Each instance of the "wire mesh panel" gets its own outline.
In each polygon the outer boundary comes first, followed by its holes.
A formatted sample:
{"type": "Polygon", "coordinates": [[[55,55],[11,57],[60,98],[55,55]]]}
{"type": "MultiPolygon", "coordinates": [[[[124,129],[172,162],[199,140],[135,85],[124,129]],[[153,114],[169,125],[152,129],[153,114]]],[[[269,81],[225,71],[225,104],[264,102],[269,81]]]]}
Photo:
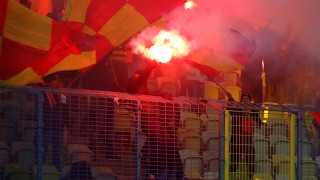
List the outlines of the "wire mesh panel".
{"type": "Polygon", "coordinates": [[[39,119],[36,112],[36,104],[39,104],[41,100],[40,96],[31,88],[26,88],[6,86],[0,86],[0,125],[1,129],[0,138],[1,145],[0,150],[0,164],[4,171],[4,176],[9,179],[18,177],[31,178],[32,170],[31,170],[37,163],[37,150],[34,141],[34,137],[39,128],[38,123],[39,119]]]}
{"type": "Polygon", "coordinates": [[[249,178],[265,178],[274,179],[278,174],[283,173],[289,174],[293,177],[295,172],[292,169],[290,165],[294,164],[296,155],[294,150],[296,146],[295,145],[294,135],[295,129],[295,119],[286,117],[285,119],[284,112],[288,112],[287,116],[292,116],[292,112],[297,112],[291,108],[279,105],[272,105],[260,104],[229,102],[223,102],[222,105],[226,110],[226,136],[231,138],[227,142],[228,151],[226,151],[226,156],[229,166],[225,169],[231,179],[241,174],[249,178]],[[286,164],[288,163],[287,170],[284,169],[286,164]]]}
{"type": "MultiPolygon", "coordinates": [[[[283,174],[289,174],[290,179],[295,176],[295,167],[300,168],[300,175],[304,177],[312,177],[317,176],[318,168],[316,161],[315,146],[312,139],[304,138],[306,134],[298,132],[300,127],[296,117],[300,111],[283,105],[271,104],[256,104],[218,101],[211,99],[203,99],[178,97],[168,100],[158,96],[135,95],[123,93],[85,90],[77,89],[56,89],[40,87],[14,87],[0,86],[1,91],[0,108],[1,127],[0,140],[0,165],[6,178],[49,179],[164,179],[172,180],[189,179],[231,179],[242,178],[246,179],[251,177],[275,179],[283,174]]],[[[310,125],[310,120],[306,124],[310,125]]]]}

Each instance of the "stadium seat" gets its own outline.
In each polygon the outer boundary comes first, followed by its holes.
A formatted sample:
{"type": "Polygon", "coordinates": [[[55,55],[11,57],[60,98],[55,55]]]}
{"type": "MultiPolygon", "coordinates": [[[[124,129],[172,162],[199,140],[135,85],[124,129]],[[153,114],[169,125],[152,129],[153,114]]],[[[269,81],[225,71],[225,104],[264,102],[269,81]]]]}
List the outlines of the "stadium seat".
{"type": "Polygon", "coordinates": [[[192,130],[198,132],[202,131],[202,123],[200,119],[198,118],[188,118],[190,119],[185,119],[187,120],[183,121],[182,126],[182,128],[189,130],[192,130]]]}
{"type": "Polygon", "coordinates": [[[82,161],[90,162],[91,161],[91,157],[93,153],[86,145],[80,144],[69,144],[67,147],[67,153],[70,158],[72,163],[82,161]]]}
{"type": "Polygon", "coordinates": [[[316,164],[317,162],[318,168],[319,170],[320,168],[320,156],[316,156],[315,159],[316,164]]]}
{"type": "Polygon", "coordinates": [[[117,178],[116,174],[114,174],[112,170],[110,169],[112,168],[106,167],[91,167],[91,171],[92,175],[95,180],[106,180],[104,179],[113,180],[117,180],[117,178]]]}
{"type": "Polygon", "coordinates": [[[300,143],[302,143],[302,152],[303,156],[305,156],[314,157],[314,148],[312,143],[308,141],[304,140],[300,143]]]}
{"type": "Polygon", "coordinates": [[[32,177],[32,171],[30,171],[27,165],[14,163],[7,163],[4,168],[4,175],[6,179],[15,180],[30,180],[32,177]]]}
{"type": "MultiPolygon", "coordinates": [[[[240,99],[242,91],[240,87],[236,86],[227,85],[225,88],[226,91],[232,94],[232,98],[233,97],[235,101],[240,101],[240,99]]],[[[226,94],[225,97],[222,99],[227,99],[226,94]]]]}
{"type": "Polygon", "coordinates": [[[202,166],[203,164],[203,159],[200,157],[187,157],[184,161],[184,171],[187,172],[197,172],[201,173],[203,168],[202,166]]]}
{"type": "Polygon", "coordinates": [[[279,174],[290,174],[290,166],[291,168],[290,160],[290,156],[285,154],[276,154],[272,155],[272,157],[273,167],[275,168],[275,172],[279,174]]]}
{"type": "Polygon", "coordinates": [[[285,136],[279,135],[275,135],[271,134],[269,137],[270,145],[273,149],[275,145],[275,142],[280,141],[288,141],[289,142],[288,138],[285,136]]]}
{"type": "Polygon", "coordinates": [[[33,143],[34,138],[37,131],[37,122],[35,121],[19,120],[17,124],[17,134],[22,135],[22,141],[26,142],[30,142],[33,143]]]}
{"type": "Polygon", "coordinates": [[[119,106],[115,108],[115,131],[118,132],[125,132],[130,133],[132,132],[133,124],[135,120],[135,116],[133,112],[131,111],[129,111],[124,107],[119,106]]]}
{"type": "Polygon", "coordinates": [[[229,180],[250,180],[250,179],[246,172],[229,172],[229,180]]]}
{"type": "Polygon", "coordinates": [[[195,113],[186,111],[182,111],[180,114],[180,127],[186,130],[193,130],[197,132],[200,132],[202,129],[202,122],[198,115],[195,113]]]}
{"type": "Polygon", "coordinates": [[[204,179],[207,180],[219,180],[219,173],[217,172],[205,172],[204,175],[204,179]]]}
{"type": "MultiPolygon", "coordinates": [[[[57,170],[55,166],[51,165],[46,165],[44,164],[41,166],[42,170],[42,179],[45,180],[60,180],[60,174],[57,170]]],[[[37,180],[37,166],[36,164],[33,168],[33,170],[34,180],[37,180]]]]}
{"type": "Polygon", "coordinates": [[[189,157],[200,157],[199,153],[195,151],[189,150],[180,150],[179,152],[181,161],[184,162],[185,159],[189,157]]]}
{"type": "Polygon", "coordinates": [[[269,140],[266,138],[262,138],[258,139],[254,139],[253,142],[254,147],[255,151],[256,156],[257,155],[264,154],[268,154],[269,152],[269,140]]]}
{"type": "Polygon", "coordinates": [[[219,159],[220,154],[219,153],[221,152],[211,151],[204,151],[202,154],[203,159],[204,161],[204,165],[207,166],[210,159],[215,158],[219,159]]]}
{"type": "Polygon", "coordinates": [[[23,109],[20,105],[20,103],[18,106],[14,105],[15,106],[9,106],[9,105],[4,107],[3,110],[3,118],[6,118],[11,120],[16,123],[18,120],[22,120],[23,116],[23,109]]]}
{"type": "Polygon", "coordinates": [[[317,180],[319,179],[315,176],[302,176],[302,180],[317,180]]]}
{"type": "Polygon", "coordinates": [[[290,175],[288,174],[279,174],[275,175],[275,180],[290,180],[290,175]]]}
{"type": "Polygon", "coordinates": [[[219,172],[220,162],[221,161],[217,158],[212,158],[210,159],[209,159],[208,163],[207,167],[208,166],[207,170],[211,172],[219,172]]]}
{"type": "Polygon", "coordinates": [[[271,134],[276,135],[280,135],[288,137],[288,125],[283,122],[285,121],[279,120],[278,122],[274,123],[273,124],[271,127],[271,134]]]}
{"type": "Polygon", "coordinates": [[[312,161],[302,161],[302,175],[305,176],[316,176],[318,171],[318,170],[316,162],[312,161]]]}
{"type": "Polygon", "coordinates": [[[273,172],[272,163],[271,159],[270,159],[265,155],[266,156],[261,155],[257,157],[259,157],[258,159],[256,156],[255,165],[255,173],[263,173],[272,174],[273,172]],[[264,157],[266,158],[261,158],[264,157]]]}
{"type": "Polygon", "coordinates": [[[207,151],[214,151],[219,152],[220,145],[220,141],[219,134],[215,133],[216,132],[203,131],[202,133],[203,143],[205,144],[207,151]]]}
{"type": "Polygon", "coordinates": [[[0,142],[0,168],[4,168],[5,164],[8,163],[11,158],[10,157],[11,153],[10,149],[7,145],[6,143],[2,142],[0,142]]]}
{"type": "Polygon", "coordinates": [[[151,91],[158,91],[158,88],[157,81],[152,79],[148,79],[147,82],[147,88],[151,91]]]}
{"type": "Polygon", "coordinates": [[[183,145],[183,149],[187,150],[191,150],[195,151],[199,153],[202,151],[202,138],[198,136],[186,136],[185,138],[184,136],[183,145]]]}
{"type": "Polygon", "coordinates": [[[13,121],[9,119],[4,118],[0,118],[0,125],[1,141],[5,142],[7,145],[11,145],[15,140],[16,133],[15,129],[15,125],[14,121],[13,121]]]}
{"type": "Polygon", "coordinates": [[[180,87],[178,83],[172,78],[166,77],[159,77],[155,80],[157,81],[158,89],[159,91],[164,93],[168,93],[175,97],[178,97],[180,93],[180,87]]]}
{"type": "Polygon", "coordinates": [[[187,179],[197,180],[201,180],[204,179],[200,174],[199,172],[195,171],[185,171],[185,175],[187,179]]]}
{"type": "Polygon", "coordinates": [[[71,165],[64,165],[63,167],[62,165],[61,176],[62,180],[63,179],[67,177],[68,176],[71,169],[71,165]]]}
{"type": "Polygon", "coordinates": [[[222,76],[221,80],[222,78],[222,82],[224,82],[230,85],[236,86],[238,83],[238,73],[236,72],[224,72],[220,75],[222,76]]]}
{"type": "Polygon", "coordinates": [[[204,130],[207,131],[218,133],[219,133],[220,123],[219,118],[219,114],[212,114],[208,113],[210,114],[202,114],[201,113],[200,118],[203,124],[204,130]]]}
{"type": "Polygon", "coordinates": [[[274,180],[272,176],[270,175],[272,174],[264,173],[255,173],[253,176],[253,180],[274,180]]]}
{"type": "Polygon", "coordinates": [[[29,169],[32,169],[33,167],[36,163],[37,157],[37,153],[36,149],[33,144],[34,143],[28,142],[20,142],[16,141],[12,143],[12,153],[17,162],[21,164],[27,165],[29,169]]]}
{"type": "Polygon", "coordinates": [[[274,147],[274,154],[285,154],[289,155],[290,153],[290,143],[289,141],[285,141],[279,140],[280,141],[276,141],[274,147]]]}
{"type": "Polygon", "coordinates": [[[220,91],[220,87],[215,83],[210,81],[206,81],[205,84],[205,93],[204,97],[206,98],[210,98],[218,100],[219,99],[220,91]]]}

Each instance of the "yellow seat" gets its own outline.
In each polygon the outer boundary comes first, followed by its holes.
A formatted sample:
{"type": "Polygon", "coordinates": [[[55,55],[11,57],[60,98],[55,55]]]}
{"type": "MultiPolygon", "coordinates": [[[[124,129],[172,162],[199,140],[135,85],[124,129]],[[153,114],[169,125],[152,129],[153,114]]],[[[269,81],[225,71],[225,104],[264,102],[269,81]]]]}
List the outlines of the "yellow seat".
{"type": "Polygon", "coordinates": [[[202,167],[203,161],[201,157],[189,157],[184,160],[184,168],[185,172],[197,172],[201,173],[202,171],[202,167]]]}
{"type": "Polygon", "coordinates": [[[219,116],[218,114],[201,114],[200,117],[201,120],[204,128],[203,129],[207,131],[218,133],[219,133],[219,129],[220,125],[219,116]]]}
{"type": "Polygon", "coordinates": [[[222,82],[229,83],[227,84],[232,85],[236,86],[238,82],[238,73],[236,72],[224,72],[220,75],[222,75],[222,82]]]}
{"type": "Polygon", "coordinates": [[[203,131],[202,134],[203,142],[206,146],[206,149],[209,151],[215,151],[219,152],[220,143],[219,134],[214,132],[207,131],[203,131]]]}
{"type": "Polygon", "coordinates": [[[315,176],[317,173],[317,166],[316,162],[312,161],[302,161],[302,175],[305,176],[315,176]]]}
{"type": "Polygon", "coordinates": [[[204,161],[204,165],[207,166],[208,166],[208,164],[210,160],[211,159],[215,158],[218,159],[219,157],[219,152],[213,151],[204,151],[202,155],[204,161]]]}
{"type": "Polygon", "coordinates": [[[219,98],[220,90],[219,86],[216,85],[216,83],[210,81],[206,81],[205,84],[205,93],[204,97],[209,98],[217,99],[218,100],[219,98]]]}
{"type": "Polygon", "coordinates": [[[180,145],[183,150],[191,150],[199,153],[200,151],[201,153],[202,141],[202,137],[196,132],[186,132],[178,134],[178,137],[180,145]]]}
{"type": "Polygon", "coordinates": [[[204,175],[204,179],[207,180],[219,180],[219,173],[217,172],[205,172],[204,175]]]}
{"type": "Polygon", "coordinates": [[[202,151],[202,138],[198,136],[188,136],[184,138],[184,142],[183,149],[187,150],[191,150],[195,151],[199,153],[202,151]]]}
{"type": "Polygon", "coordinates": [[[229,179],[232,180],[250,180],[248,175],[246,174],[248,173],[242,172],[229,172],[229,179]]]}
{"type": "Polygon", "coordinates": [[[175,97],[179,96],[180,92],[180,87],[178,83],[172,78],[166,77],[158,77],[156,81],[157,81],[158,89],[159,91],[164,93],[168,93],[175,97]]]}
{"type": "Polygon", "coordinates": [[[200,132],[202,129],[202,122],[197,114],[191,112],[185,111],[184,111],[180,113],[180,125],[183,129],[192,130],[198,132],[200,132]]]}
{"type": "MultiPolygon", "coordinates": [[[[42,179],[45,180],[60,180],[60,174],[57,170],[55,166],[51,165],[45,165],[45,164],[41,166],[42,170],[42,179]]],[[[34,180],[38,179],[37,178],[37,166],[36,164],[33,168],[34,180]]]]}
{"type": "Polygon", "coordinates": [[[290,167],[291,167],[290,163],[290,159],[289,155],[283,154],[275,154],[273,155],[272,156],[273,165],[275,168],[277,173],[280,174],[290,174],[290,167]]]}
{"type": "Polygon", "coordinates": [[[319,179],[315,176],[302,176],[302,180],[317,180],[319,179]]]}
{"type": "Polygon", "coordinates": [[[196,180],[200,180],[204,179],[200,174],[199,172],[193,171],[185,171],[185,174],[188,179],[196,180]]]}
{"type": "Polygon", "coordinates": [[[184,162],[185,159],[189,157],[200,157],[199,153],[195,151],[191,150],[180,150],[179,153],[181,161],[184,162]]]}
{"type": "Polygon", "coordinates": [[[255,160],[255,172],[258,173],[266,173],[270,174],[273,172],[272,168],[273,170],[272,165],[272,160],[268,159],[270,158],[265,158],[263,159],[255,160]]]}
{"type": "MultiPolygon", "coordinates": [[[[233,86],[227,85],[225,88],[226,91],[230,93],[231,93],[231,94],[235,101],[240,101],[241,94],[242,92],[241,88],[237,86],[233,86]]],[[[227,99],[227,97],[223,98],[226,99],[227,99]]]]}
{"type": "Polygon", "coordinates": [[[275,180],[290,180],[290,175],[288,174],[278,174],[275,176],[275,180]]]}
{"type": "Polygon", "coordinates": [[[152,79],[148,79],[147,82],[147,88],[151,91],[158,91],[158,88],[157,81],[152,79]]]}
{"type": "Polygon", "coordinates": [[[125,107],[116,107],[115,110],[115,131],[118,132],[130,132],[131,134],[133,124],[135,120],[135,116],[133,112],[132,111],[128,111],[125,107]]]}
{"type": "Polygon", "coordinates": [[[187,119],[194,118],[196,119],[199,118],[197,114],[192,112],[186,111],[182,111],[180,114],[180,121],[181,123],[187,119]]]}
{"type": "Polygon", "coordinates": [[[270,174],[266,173],[255,173],[253,176],[253,180],[274,180],[272,176],[270,174]]]}

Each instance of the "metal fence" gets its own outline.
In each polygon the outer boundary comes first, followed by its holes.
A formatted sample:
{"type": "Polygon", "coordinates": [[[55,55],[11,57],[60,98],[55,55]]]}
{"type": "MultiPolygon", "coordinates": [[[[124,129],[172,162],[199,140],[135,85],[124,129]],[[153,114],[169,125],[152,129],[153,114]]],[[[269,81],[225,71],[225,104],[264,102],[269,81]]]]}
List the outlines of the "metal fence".
{"type": "Polygon", "coordinates": [[[308,128],[312,124],[312,132],[317,132],[313,124],[312,116],[305,115],[308,109],[294,106],[271,104],[255,104],[217,101],[212,99],[203,99],[180,97],[176,97],[171,100],[167,100],[159,96],[134,95],[122,93],[84,90],[80,89],[53,89],[42,87],[22,87],[0,86],[1,95],[0,106],[1,129],[0,166],[2,179],[126,179],[130,180],[135,179],[147,180],[152,179],[170,179],[174,180],[187,179],[277,179],[318,178],[317,153],[318,134],[312,136],[308,128]]]}

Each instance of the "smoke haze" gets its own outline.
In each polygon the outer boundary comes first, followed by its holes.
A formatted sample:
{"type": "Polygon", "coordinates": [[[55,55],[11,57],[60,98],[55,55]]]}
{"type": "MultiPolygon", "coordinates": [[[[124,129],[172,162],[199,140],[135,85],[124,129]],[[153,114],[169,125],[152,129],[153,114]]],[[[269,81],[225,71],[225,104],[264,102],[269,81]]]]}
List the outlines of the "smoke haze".
{"type": "Polygon", "coordinates": [[[320,54],[318,51],[320,44],[320,19],[320,1],[316,0],[261,0],[257,1],[253,0],[228,0],[224,1],[212,0],[194,0],[196,5],[190,9],[186,10],[182,7],[178,8],[166,17],[168,21],[168,29],[180,29],[190,36],[194,43],[196,49],[203,47],[217,48],[223,36],[223,31],[229,28],[237,30],[250,40],[255,39],[257,43],[257,49],[255,55],[264,56],[270,55],[276,49],[284,45],[288,46],[290,42],[299,43],[301,48],[307,53],[320,59],[320,54]]]}

